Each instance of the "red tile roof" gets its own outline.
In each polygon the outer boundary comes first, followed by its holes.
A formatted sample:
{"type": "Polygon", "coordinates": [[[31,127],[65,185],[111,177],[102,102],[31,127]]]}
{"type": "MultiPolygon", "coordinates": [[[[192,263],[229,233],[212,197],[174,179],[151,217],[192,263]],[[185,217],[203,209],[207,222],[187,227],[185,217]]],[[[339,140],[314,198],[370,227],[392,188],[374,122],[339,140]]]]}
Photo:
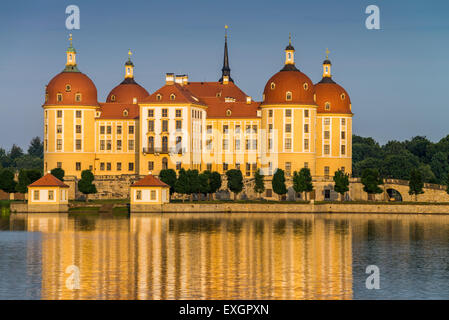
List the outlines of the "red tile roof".
{"type": "Polygon", "coordinates": [[[146,187],[168,187],[170,186],[166,184],[151,174],[144,177],[144,178],[134,183],[131,187],[135,187],[139,186],[146,187]]]}
{"type": "Polygon", "coordinates": [[[207,119],[218,118],[257,118],[257,111],[260,105],[260,102],[251,102],[249,105],[245,102],[224,102],[219,99],[215,98],[202,98],[208,106],[207,113],[207,119]],[[231,111],[230,115],[226,114],[229,109],[231,111]]]}
{"type": "Polygon", "coordinates": [[[108,103],[100,103],[100,110],[101,112],[100,119],[139,119],[139,108],[138,104],[130,104],[108,103]],[[128,113],[126,117],[123,113],[126,109],[128,113]]]}
{"type": "Polygon", "coordinates": [[[146,98],[139,102],[142,103],[146,103],[150,102],[151,103],[165,104],[188,103],[195,104],[204,105],[200,98],[190,91],[184,86],[175,83],[170,85],[165,85],[146,98]],[[173,93],[175,95],[175,99],[173,100],[170,98],[173,93]],[[162,99],[158,100],[158,95],[160,95],[162,99]]]}
{"type": "Polygon", "coordinates": [[[69,186],[65,184],[54,176],[52,174],[48,173],[41,178],[29,185],[28,187],[58,187],[69,188],[69,186]]]}

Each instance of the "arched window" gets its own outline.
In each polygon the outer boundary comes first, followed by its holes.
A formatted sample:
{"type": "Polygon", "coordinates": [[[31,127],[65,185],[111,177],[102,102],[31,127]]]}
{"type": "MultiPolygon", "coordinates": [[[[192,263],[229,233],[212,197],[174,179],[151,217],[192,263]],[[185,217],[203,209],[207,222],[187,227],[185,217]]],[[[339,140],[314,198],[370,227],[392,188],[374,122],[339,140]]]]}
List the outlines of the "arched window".
{"type": "Polygon", "coordinates": [[[226,114],[227,116],[231,116],[232,113],[230,109],[229,108],[226,112],[226,114]]]}
{"type": "Polygon", "coordinates": [[[331,103],[327,102],[325,104],[325,109],[326,111],[330,111],[331,107],[330,108],[330,104],[331,103]]]}
{"type": "Polygon", "coordinates": [[[111,101],[116,101],[116,96],[115,95],[111,95],[111,101]]]}
{"type": "Polygon", "coordinates": [[[286,91],[286,99],[287,101],[291,101],[292,99],[292,93],[288,91],[287,93],[286,91]]]}
{"type": "Polygon", "coordinates": [[[77,102],[81,102],[82,98],[82,97],[81,93],[77,93],[75,96],[75,101],[77,102]]]}
{"type": "Polygon", "coordinates": [[[177,136],[176,139],[176,149],[177,153],[182,153],[182,138],[181,136],[177,136]]]}
{"type": "Polygon", "coordinates": [[[175,100],[176,96],[175,94],[171,94],[170,96],[170,100],[175,100]]]}
{"type": "Polygon", "coordinates": [[[148,139],[148,146],[149,152],[154,152],[154,137],[152,136],[151,135],[148,139]]]}
{"type": "Polygon", "coordinates": [[[164,170],[168,169],[168,160],[165,156],[162,160],[162,169],[164,170]]]}
{"type": "Polygon", "coordinates": [[[58,102],[62,102],[63,101],[63,97],[61,93],[58,93],[57,96],[57,100],[58,102]]]}
{"type": "Polygon", "coordinates": [[[123,112],[123,116],[127,117],[129,113],[127,109],[126,108],[123,112]]]}
{"type": "Polygon", "coordinates": [[[167,136],[163,136],[162,139],[162,152],[166,153],[167,151],[168,153],[168,138],[167,136]]]}
{"type": "Polygon", "coordinates": [[[272,91],[273,90],[275,89],[275,84],[273,81],[270,86],[272,91]]]}
{"type": "Polygon", "coordinates": [[[162,95],[161,94],[157,94],[156,99],[158,100],[156,101],[161,101],[162,99],[162,95]]]}

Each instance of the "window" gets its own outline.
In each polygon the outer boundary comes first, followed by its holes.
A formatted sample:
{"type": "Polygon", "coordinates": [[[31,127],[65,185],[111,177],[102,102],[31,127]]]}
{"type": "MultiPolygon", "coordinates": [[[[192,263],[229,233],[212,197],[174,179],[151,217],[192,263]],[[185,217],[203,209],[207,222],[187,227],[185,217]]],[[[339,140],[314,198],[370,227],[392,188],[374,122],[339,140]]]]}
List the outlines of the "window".
{"type": "Polygon", "coordinates": [[[168,132],[168,120],[162,120],[162,132],[168,132]]]}
{"type": "Polygon", "coordinates": [[[117,171],[121,171],[122,169],[122,163],[121,162],[117,162],[116,167],[117,171]]]}
{"type": "Polygon", "coordinates": [[[148,123],[148,131],[150,132],[154,132],[154,120],[149,120],[148,123]]]}
{"type": "Polygon", "coordinates": [[[156,190],[151,190],[150,195],[150,199],[154,201],[155,199],[156,201],[156,190]]]}
{"type": "Polygon", "coordinates": [[[330,139],[330,131],[326,130],[325,132],[324,130],[324,139],[330,139]]]}
{"type": "Polygon", "coordinates": [[[182,110],[180,109],[176,109],[175,114],[176,117],[182,117],[182,110]]]}
{"type": "Polygon", "coordinates": [[[227,139],[223,139],[223,150],[228,150],[229,146],[229,140],[227,139]]]}
{"type": "Polygon", "coordinates": [[[207,130],[207,134],[211,134],[212,132],[212,125],[207,125],[206,130],[207,130]]]}
{"type": "Polygon", "coordinates": [[[212,139],[208,139],[206,142],[206,150],[210,151],[211,149],[212,151],[212,139]]]}
{"type": "Polygon", "coordinates": [[[269,118],[273,117],[273,110],[269,110],[268,113],[268,117],[271,117],[269,118]]]}
{"type": "Polygon", "coordinates": [[[257,150],[257,141],[258,140],[254,139],[252,141],[252,146],[253,150],[257,150]]]}
{"type": "Polygon", "coordinates": [[[161,101],[162,99],[162,95],[161,94],[157,94],[156,99],[157,97],[157,101],[161,101]]]}
{"type": "Polygon", "coordinates": [[[133,162],[129,162],[128,165],[128,171],[134,171],[134,163],[133,162]]]}
{"type": "Polygon", "coordinates": [[[105,164],[106,163],[102,162],[100,164],[100,171],[104,171],[105,169],[105,164]]]}
{"type": "Polygon", "coordinates": [[[285,131],[286,133],[290,133],[291,131],[291,124],[286,124],[285,127],[285,131]]]}
{"type": "Polygon", "coordinates": [[[81,150],[82,148],[82,143],[81,139],[76,139],[76,150],[81,150]]]}
{"type": "Polygon", "coordinates": [[[285,141],[285,149],[291,149],[291,138],[286,138],[285,141]]]}
{"type": "Polygon", "coordinates": [[[100,126],[100,134],[105,134],[105,126],[100,126]]]}
{"type": "Polygon", "coordinates": [[[341,121],[341,125],[344,126],[345,126],[346,122],[345,120],[347,119],[342,118],[341,121]]]}
{"type": "Polygon", "coordinates": [[[36,201],[38,201],[40,198],[39,190],[35,190],[33,193],[33,199],[36,201]]]}
{"type": "Polygon", "coordinates": [[[272,197],[272,189],[266,189],[266,197],[272,197]]]}
{"type": "Polygon", "coordinates": [[[58,151],[62,150],[62,139],[57,139],[57,150],[60,150],[58,151]]]}
{"type": "Polygon", "coordinates": [[[341,167],[341,170],[344,174],[345,172],[345,167],[343,167],[345,166],[341,167]]]}
{"type": "Polygon", "coordinates": [[[162,152],[166,153],[168,150],[168,138],[167,136],[163,136],[162,139],[162,152]]]}
{"type": "Polygon", "coordinates": [[[342,131],[341,134],[341,139],[346,139],[346,135],[345,131],[342,131]]]}
{"type": "Polygon", "coordinates": [[[106,169],[107,171],[111,171],[111,163],[109,162],[107,163],[106,164],[106,169]]]}
{"type": "Polygon", "coordinates": [[[304,90],[306,90],[307,91],[309,87],[308,83],[304,83],[303,86],[304,90]]]}
{"type": "Polygon", "coordinates": [[[308,162],[304,162],[304,168],[309,168],[309,163],[308,162]]]}
{"type": "Polygon", "coordinates": [[[304,111],[304,117],[307,118],[309,117],[309,110],[307,109],[305,110],[304,111]]]}
{"type": "Polygon", "coordinates": [[[162,160],[162,169],[164,170],[168,169],[168,160],[165,156],[162,160]]]}
{"type": "Polygon", "coordinates": [[[256,134],[257,134],[257,125],[253,125],[252,130],[253,128],[253,133],[256,134]]]}
{"type": "Polygon", "coordinates": [[[111,126],[107,126],[106,130],[107,129],[106,133],[107,131],[107,134],[111,134],[112,133],[112,129],[111,126]]]}
{"type": "Polygon", "coordinates": [[[77,134],[81,134],[82,130],[82,129],[81,125],[76,125],[76,132],[77,134]]]}
{"type": "Polygon", "coordinates": [[[285,171],[287,176],[290,176],[291,174],[291,162],[286,162],[285,165],[285,171]]]}
{"type": "Polygon", "coordinates": [[[285,116],[287,117],[291,117],[292,113],[292,110],[290,109],[286,109],[285,112],[285,116]]]}
{"type": "Polygon", "coordinates": [[[57,133],[60,134],[62,133],[62,125],[57,125],[57,133]]]}
{"type": "Polygon", "coordinates": [[[329,179],[329,175],[330,169],[328,166],[325,166],[324,169],[324,175],[326,179],[329,179]]]}
{"type": "Polygon", "coordinates": [[[176,170],[180,170],[181,168],[181,162],[177,161],[179,162],[176,162],[176,170]]]}
{"type": "Polygon", "coordinates": [[[62,102],[63,98],[63,97],[61,93],[58,93],[57,96],[57,100],[58,102],[62,102]]]}
{"type": "Polygon", "coordinates": [[[153,171],[154,169],[154,162],[153,161],[149,161],[148,164],[148,169],[149,171],[153,171]]]}
{"type": "Polygon", "coordinates": [[[82,116],[82,111],[81,110],[77,110],[76,113],[76,118],[81,118],[82,116]]]}
{"type": "Polygon", "coordinates": [[[325,200],[330,200],[330,189],[325,189],[324,192],[324,196],[325,200]]]}
{"type": "Polygon", "coordinates": [[[117,140],[116,144],[117,144],[116,150],[117,149],[118,151],[122,150],[122,140],[117,140]]]}
{"type": "Polygon", "coordinates": [[[229,129],[228,125],[223,125],[223,132],[224,134],[228,134],[229,133],[229,129]]]}
{"type": "Polygon", "coordinates": [[[286,99],[287,101],[291,101],[292,99],[292,93],[290,92],[286,92],[286,99]]]}
{"type": "Polygon", "coordinates": [[[236,163],[235,165],[235,169],[240,170],[240,163],[236,163]]]}
{"type": "Polygon", "coordinates": [[[141,200],[142,198],[142,191],[140,190],[136,190],[136,200],[141,200]]]}
{"type": "Polygon", "coordinates": [[[111,101],[115,102],[114,101],[116,100],[116,96],[115,95],[111,95],[111,101]]]}
{"type": "Polygon", "coordinates": [[[112,145],[111,140],[107,140],[106,143],[106,148],[107,150],[111,150],[112,149],[112,145]]]}
{"type": "Polygon", "coordinates": [[[273,148],[272,140],[270,137],[268,140],[268,150],[272,150],[273,148]]]}
{"type": "Polygon", "coordinates": [[[131,125],[127,128],[129,129],[129,134],[134,134],[134,127],[135,126],[131,125]]]}
{"type": "Polygon", "coordinates": [[[327,102],[325,104],[325,110],[328,111],[330,110],[330,104],[331,103],[327,102]]]}
{"type": "Polygon", "coordinates": [[[309,133],[309,126],[310,125],[306,124],[304,126],[304,133],[309,133]]]}
{"type": "Polygon", "coordinates": [[[71,92],[71,87],[68,83],[66,86],[66,92],[71,92]]]}
{"type": "Polygon", "coordinates": [[[341,154],[344,155],[346,154],[346,146],[345,145],[341,145],[341,154]]]}
{"type": "Polygon", "coordinates": [[[239,125],[235,125],[235,134],[240,134],[241,130],[241,126],[239,125]]]}
{"type": "Polygon", "coordinates": [[[325,155],[329,155],[330,151],[330,146],[326,144],[325,146],[324,144],[324,153],[325,155]]]}
{"type": "Polygon", "coordinates": [[[172,101],[176,99],[176,95],[175,94],[171,94],[170,96],[170,100],[172,100],[172,101]]]}
{"type": "Polygon", "coordinates": [[[182,129],[182,120],[176,120],[176,129],[177,131],[181,131],[182,129]]]}
{"type": "Polygon", "coordinates": [[[77,93],[75,96],[75,101],[77,102],[81,102],[82,98],[82,97],[81,93],[77,93]]]}
{"type": "Polygon", "coordinates": [[[133,151],[134,149],[134,140],[128,140],[128,150],[133,151]]]}
{"type": "Polygon", "coordinates": [[[228,164],[227,163],[223,163],[223,171],[227,171],[228,169],[228,164]]]}
{"type": "Polygon", "coordinates": [[[250,163],[246,163],[246,176],[250,176],[251,174],[251,165],[250,163]]]}
{"type": "Polygon", "coordinates": [[[153,118],[154,116],[154,110],[152,109],[148,109],[148,116],[149,118],[153,118]]]}
{"type": "Polygon", "coordinates": [[[117,127],[117,134],[120,135],[122,134],[122,127],[123,126],[119,125],[117,127]]]}
{"type": "Polygon", "coordinates": [[[207,163],[206,167],[208,171],[212,171],[212,163],[207,163]]]}
{"type": "Polygon", "coordinates": [[[250,150],[250,146],[251,148],[250,144],[250,140],[248,139],[246,139],[245,144],[245,148],[246,150],[250,150]]]}
{"type": "Polygon", "coordinates": [[[162,109],[162,117],[168,117],[168,109],[162,109]]]}
{"type": "Polygon", "coordinates": [[[274,90],[275,88],[275,84],[273,81],[270,85],[271,90],[274,90]]]}
{"type": "Polygon", "coordinates": [[[344,100],[346,96],[345,95],[343,92],[341,95],[341,99],[344,100]]]}
{"type": "Polygon", "coordinates": [[[304,139],[304,150],[309,150],[309,139],[304,139]]]}
{"type": "Polygon", "coordinates": [[[105,150],[105,140],[100,140],[100,150],[105,150]]]}
{"type": "Polygon", "coordinates": [[[62,162],[57,162],[57,168],[62,168],[62,162]]]}
{"type": "Polygon", "coordinates": [[[269,129],[269,133],[272,133],[273,131],[273,124],[269,124],[268,129],[269,129]]]}
{"type": "Polygon", "coordinates": [[[240,139],[235,139],[235,150],[240,150],[240,139]]]}
{"type": "Polygon", "coordinates": [[[330,118],[324,118],[324,125],[330,125],[330,118]]]}
{"type": "Polygon", "coordinates": [[[181,154],[182,152],[182,138],[183,137],[179,136],[177,137],[176,138],[176,152],[181,154]]]}
{"type": "Polygon", "coordinates": [[[62,110],[57,110],[57,118],[62,118],[62,110]]]}

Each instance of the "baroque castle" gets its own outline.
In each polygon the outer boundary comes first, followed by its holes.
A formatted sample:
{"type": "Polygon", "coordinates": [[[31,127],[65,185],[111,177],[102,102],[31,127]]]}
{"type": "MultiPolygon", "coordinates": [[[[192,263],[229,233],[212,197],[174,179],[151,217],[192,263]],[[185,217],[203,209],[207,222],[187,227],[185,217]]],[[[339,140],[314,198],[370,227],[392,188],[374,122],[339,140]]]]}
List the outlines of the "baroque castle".
{"type": "Polygon", "coordinates": [[[212,82],[191,82],[187,75],[166,74],[165,85],[151,93],[137,83],[134,77],[134,65],[131,59],[131,51],[125,66],[125,79],[109,92],[104,103],[98,101],[96,86],[89,77],[78,70],[77,55],[70,36],[70,45],[66,52],[67,60],[65,69],[51,80],[45,88],[44,119],[44,171],[58,167],[63,168],[67,176],[80,177],[82,170],[89,169],[96,175],[145,175],[151,172],[157,174],[163,168],[211,170],[223,173],[230,169],[239,168],[245,177],[252,177],[257,169],[261,169],[263,174],[272,175],[278,167],[283,169],[287,176],[304,167],[310,168],[312,176],[326,178],[340,168],[351,174],[352,166],[352,114],[350,97],[346,91],[331,78],[331,63],[327,54],[322,67],[322,79],[316,84],[295,66],[295,50],[290,41],[285,50],[285,66],[267,81],[261,102],[254,101],[235,84],[229,64],[227,35],[225,35],[223,68],[220,80],[212,82]]]}

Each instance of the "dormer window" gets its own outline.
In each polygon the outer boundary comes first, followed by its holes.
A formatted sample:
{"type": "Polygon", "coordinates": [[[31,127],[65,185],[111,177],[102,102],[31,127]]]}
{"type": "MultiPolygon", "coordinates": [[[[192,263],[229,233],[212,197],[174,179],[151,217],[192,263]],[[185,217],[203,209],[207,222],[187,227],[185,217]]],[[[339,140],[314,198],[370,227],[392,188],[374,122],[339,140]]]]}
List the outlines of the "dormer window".
{"type": "Polygon", "coordinates": [[[270,86],[272,91],[273,90],[275,89],[275,84],[273,81],[270,86]]]}
{"type": "Polygon", "coordinates": [[[330,104],[331,103],[327,102],[325,104],[325,109],[326,111],[330,111],[330,104]]]}
{"type": "Polygon", "coordinates": [[[287,101],[291,101],[292,99],[292,93],[288,91],[287,93],[286,91],[286,99],[287,101]]]}
{"type": "Polygon", "coordinates": [[[343,101],[346,97],[344,93],[341,94],[341,98],[343,101]]]}
{"type": "Polygon", "coordinates": [[[75,101],[77,102],[81,102],[82,98],[82,97],[81,93],[77,93],[75,96],[75,101]]]}
{"type": "Polygon", "coordinates": [[[111,101],[116,101],[116,96],[115,95],[111,95],[111,101]]]}
{"type": "Polygon", "coordinates": [[[162,99],[162,95],[161,94],[157,94],[156,99],[158,100],[156,101],[161,101],[162,99]]]}
{"type": "Polygon", "coordinates": [[[226,114],[227,116],[231,116],[232,113],[230,109],[227,109],[226,114]]]}
{"type": "Polygon", "coordinates": [[[216,95],[216,97],[221,97],[222,93],[221,92],[217,92],[216,95]]]}
{"type": "Polygon", "coordinates": [[[303,86],[304,90],[306,90],[307,91],[309,87],[308,84],[309,83],[304,83],[303,86]]]}
{"type": "Polygon", "coordinates": [[[66,92],[71,92],[71,87],[68,83],[66,86],[66,90],[65,88],[66,92]]]}
{"type": "Polygon", "coordinates": [[[128,115],[128,111],[126,108],[123,112],[123,116],[127,117],[128,115]]]}
{"type": "Polygon", "coordinates": [[[171,101],[175,100],[176,96],[175,94],[171,94],[170,96],[170,100],[173,100],[171,101]]]}
{"type": "Polygon", "coordinates": [[[63,101],[63,97],[61,93],[58,93],[57,96],[57,100],[58,102],[62,102],[63,101]]]}

